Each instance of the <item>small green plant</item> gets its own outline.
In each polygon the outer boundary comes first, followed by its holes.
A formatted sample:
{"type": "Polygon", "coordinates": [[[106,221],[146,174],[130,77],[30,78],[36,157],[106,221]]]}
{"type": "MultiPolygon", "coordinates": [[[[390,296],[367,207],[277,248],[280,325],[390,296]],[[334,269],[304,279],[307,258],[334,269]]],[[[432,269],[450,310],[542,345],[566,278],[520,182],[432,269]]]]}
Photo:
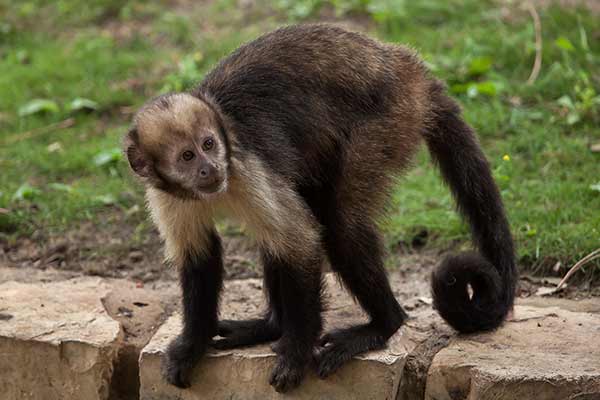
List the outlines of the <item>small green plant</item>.
{"type": "Polygon", "coordinates": [[[197,83],[201,79],[202,75],[201,67],[203,63],[204,57],[201,52],[197,52],[184,56],[179,62],[177,71],[170,74],[165,78],[165,83],[160,92],[179,92],[197,83]]]}
{"type": "Polygon", "coordinates": [[[41,193],[41,191],[27,183],[23,183],[15,192],[12,198],[14,200],[12,201],[32,200],[41,193]]]}
{"type": "Polygon", "coordinates": [[[575,125],[583,120],[588,119],[595,123],[600,122],[600,95],[591,84],[588,74],[581,70],[578,80],[573,89],[573,93],[564,95],[556,100],[557,105],[561,107],[560,113],[567,125],[575,125]]]}
{"type": "Polygon", "coordinates": [[[341,17],[352,14],[362,14],[370,16],[376,21],[380,23],[385,23],[403,14],[405,0],[301,0],[297,1],[287,0],[278,0],[274,2],[275,8],[285,12],[288,18],[292,20],[302,20],[307,18],[316,16],[321,9],[326,8],[331,8],[337,17],[341,17]]]}
{"type": "Polygon", "coordinates": [[[570,126],[589,123],[596,124],[600,123],[600,82],[597,76],[592,73],[599,63],[599,55],[591,49],[584,26],[578,20],[578,40],[571,40],[568,36],[560,35],[554,40],[553,45],[550,49],[557,58],[551,65],[545,81],[546,86],[554,85],[558,82],[564,83],[560,89],[560,95],[555,97],[555,104],[558,109],[558,114],[552,119],[570,126]]]}
{"type": "Polygon", "coordinates": [[[190,20],[184,15],[178,14],[171,12],[165,12],[160,18],[157,25],[157,31],[168,36],[174,44],[187,47],[192,47],[193,41],[193,37],[190,20]]]}
{"type": "Polygon", "coordinates": [[[276,8],[286,13],[287,17],[292,20],[301,20],[309,17],[315,14],[319,10],[322,5],[322,0],[302,0],[298,1],[288,0],[277,0],[274,2],[275,8],[276,8]]]}
{"type": "Polygon", "coordinates": [[[58,104],[54,101],[47,99],[33,99],[25,104],[19,108],[18,113],[19,117],[25,117],[30,115],[48,113],[52,114],[57,113],[60,111],[58,104]]]}
{"type": "Polygon", "coordinates": [[[94,158],[94,164],[99,167],[107,169],[112,176],[117,176],[119,175],[118,171],[116,167],[123,158],[122,152],[120,148],[110,148],[112,149],[105,150],[97,154],[94,158]]]}
{"type": "Polygon", "coordinates": [[[70,102],[67,106],[67,110],[73,113],[81,111],[92,112],[90,111],[95,111],[99,109],[98,103],[92,100],[85,98],[77,97],[70,102]]]}

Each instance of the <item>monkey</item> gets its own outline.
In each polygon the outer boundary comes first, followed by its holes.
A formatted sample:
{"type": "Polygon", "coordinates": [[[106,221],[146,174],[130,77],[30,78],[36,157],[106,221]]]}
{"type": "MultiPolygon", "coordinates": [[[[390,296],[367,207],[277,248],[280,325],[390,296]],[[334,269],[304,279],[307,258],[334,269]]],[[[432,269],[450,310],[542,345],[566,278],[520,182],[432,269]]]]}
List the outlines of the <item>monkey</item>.
{"type": "Polygon", "coordinates": [[[210,347],[225,349],[271,342],[276,358],[268,381],[278,393],[297,387],[312,366],[320,378],[326,378],[357,354],[382,348],[409,317],[392,292],[383,263],[384,249],[377,222],[384,216],[396,177],[406,170],[423,141],[456,200],[458,210],[469,224],[477,251],[450,256],[430,275],[434,309],[460,334],[492,330],[500,326],[513,306],[517,276],[514,245],[502,200],[475,132],[463,119],[459,105],[448,95],[444,84],[430,73],[414,50],[398,44],[386,44],[368,36],[328,24],[301,24],[282,27],[248,42],[220,61],[198,85],[186,91],[158,96],[139,108],[124,139],[124,152],[131,168],[145,187],[147,206],[164,242],[166,259],[178,268],[182,293],[183,328],[168,346],[162,363],[166,381],[182,389],[190,386],[191,370],[210,347]],[[239,220],[256,240],[264,270],[265,314],[260,318],[248,320],[218,320],[218,307],[223,278],[222,246],[214,221],[224,215],[239,220]],[[321,314],[324,308],[322,266],[325,260],[369,317],[368,322],[323,333],[321,314]]]}

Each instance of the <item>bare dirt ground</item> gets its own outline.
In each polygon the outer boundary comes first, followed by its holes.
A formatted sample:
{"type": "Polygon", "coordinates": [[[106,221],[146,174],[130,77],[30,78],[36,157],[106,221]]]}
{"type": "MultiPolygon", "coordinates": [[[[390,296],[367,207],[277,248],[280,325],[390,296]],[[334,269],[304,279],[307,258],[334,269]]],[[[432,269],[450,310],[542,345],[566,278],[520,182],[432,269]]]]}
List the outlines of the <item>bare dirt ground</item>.
{"type": "MultiPolygon", "coordinates": [[[[58,271],[71,276],[89,275],[111,278],[123,278],[141,282],[150,282],[158,280],[176,280],[176,271],[163,262],[161,242],[157,232],[153,229],[148,229],[141,233],[136,231],[136,225],[131,223],[125,217],[111,215],[111,222],[99,226],[86,222],[64,234],[56,235],[47,234],[41,229],[36,231],[29,237],[22,237],[15,240],[0,239],[0,264],[14,268],[58,271]]],[[[252,244],[239,235],[226,235],[223,242],[226,255],[224,260],[227,272],[226,279],[239,278],[259,277],[257,265],[258,256],[256,250],[252,244]]]]}
{"type": "MultiPolygon", "coordinates": [[[[106,213],[105,223],[99,226],[86,222],[64,234],[52,235],[40,230],[34,232],[31,236],[10,240],[0,237],[0,267],[3,271],[0,280],[8,280],[10,275],[17,281],[51,281],[83,276],[94,276],[130,280],[141,286],[148,285],[159,286],[163,283],[174,283],[177,279],[177,270],[163,262],[161,242],[157,232],[151,227],[140,232],[121,212],[106,213]]],[[[445,256],[445,252],[424,247],[423,238],[419,236],[412,243],[394,246],[388,257],[390,273],[397,295],[405,295],[409,298],[429,296],[428,280],[432,270],[445,256]]],[[[234,229],[227,228],[222,235],[223,241],[226,279],[240,279],[261,277],[262,273],[257,248],[248,238],[234,229]]],[[[555,293],[546,293],[559,282],[560,277],[536,277],[523,273],[520,282],[519,296],[524,298],[537,295],[576,299],[600,296],[600,288],[584,284],[568,286],[565,290],[555,293]]],[[[416,305],[406,305],[409,309],[416,305]]]]}

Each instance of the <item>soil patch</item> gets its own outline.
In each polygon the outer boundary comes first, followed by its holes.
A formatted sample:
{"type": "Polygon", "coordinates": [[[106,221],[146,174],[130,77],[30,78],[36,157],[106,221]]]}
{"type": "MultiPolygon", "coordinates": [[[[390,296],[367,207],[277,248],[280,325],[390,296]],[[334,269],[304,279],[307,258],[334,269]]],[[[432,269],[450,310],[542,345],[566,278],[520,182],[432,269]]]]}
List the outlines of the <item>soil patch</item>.
{"type": "MultiPolygon", "coordinates": [[[[71,277],[85,275],[113,278],[123,278],[143,283],[161,280],[172,281],[177,279],[177,270],[163,263],[162,245],[157,231],[146,224],[138,224],[121,213],[111,213],[98,219],[104,221],[100,226],[90,222],[85,222],[63,234],[51,234],[42,230],[37,230],[29,237],[21,237],[14,239],[0,238],[0,265],[25,270],[54,270],[52,277],[71,277]]],[[[258,253],[255,247],[241,235],[223,235],[224,259],[227,279],[239,279],[259,276],[258,265],[258,253]]]]}
{"type": "MultiPolygon", "coordinates": [[[[1,281],[11,280],[26,281],[55,281],[81,276],[96,276],[131,280],[142,286],[150,284],[154,286],[163,282],[174,283],[177,279],[177,270],[163,262],[162,245],[158,234],[154,228],[145,223],[140,223],[121,213],[112,212],[99,220],[105,221],[100,225],[87,222],[63,234],[52,234],[39,230],[30,236],[11,239],[0,237],[0,266],[5,267],[1,281]]],[[[389,255],[390,279],[396,295],[401,299],[406,299],[405,307],[409,311],[430,303],[429,278],[431,272],[445,256],[444,251],[396,246],[389,255]]],[[[223,239],[225,279],[240,279],[262,277],[262,268],[257,247],[247,237],[225,225],[221,235],[223,239]]],[[[600,287],[593,287],[588,283],[568,285],[564,290],[554,293],[550,291],[559,281],[559,277],[536,277],[523,273],[520,281],[518,297],[525,298],[540,296],[580,300],[600,295],[600,287]]]]}

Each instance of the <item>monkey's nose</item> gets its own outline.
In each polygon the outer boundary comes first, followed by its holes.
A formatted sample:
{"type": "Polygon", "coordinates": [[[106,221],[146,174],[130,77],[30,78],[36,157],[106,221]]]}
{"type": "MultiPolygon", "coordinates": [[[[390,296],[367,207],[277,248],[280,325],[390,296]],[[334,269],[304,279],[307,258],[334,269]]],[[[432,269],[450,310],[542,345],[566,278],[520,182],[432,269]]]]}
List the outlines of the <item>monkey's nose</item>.
{"type": "Polygon", "coordinates": [[[198,177],[200,185],[209,185],[213,183],[217,178],[214,166],[213,166],[209,164],[203,164],[205,165],[201,165],[198,171],[198,177]]]}

